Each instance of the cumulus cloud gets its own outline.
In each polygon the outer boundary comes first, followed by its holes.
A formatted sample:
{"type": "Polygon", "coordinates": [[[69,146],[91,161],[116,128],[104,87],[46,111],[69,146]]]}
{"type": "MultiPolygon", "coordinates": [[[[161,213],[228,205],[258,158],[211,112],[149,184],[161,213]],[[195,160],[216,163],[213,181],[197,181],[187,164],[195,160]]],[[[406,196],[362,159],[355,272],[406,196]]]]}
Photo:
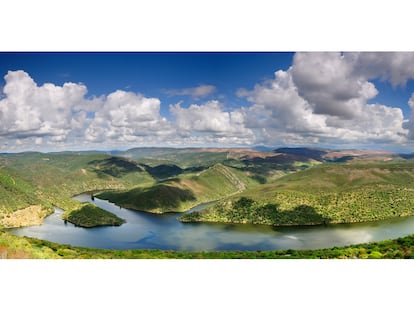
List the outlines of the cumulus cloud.
{"type": "MultiPolygon", "coordinates": [[[[279,145],[308,145],[317,144],[336,145],[340,144],[403,143],[414,139],[414,93],[407,103],[413,112],[406,121],[401,109],[387,106],[383,103],[371,103],[378,93],[374,79],[383,79],[395,86],[402,86],[409,80],[414,78],[414,53],[296,53],[290,69],[276,71],[273,78],[257,84],[251,89],[241,89],[237,91],[237,96],[247,99],[248,105],[238,108],[227,109],[217,99],[184,107],[181,102],[170,106],[171,120],[161,116],[161,99],[120,90],[98,97],[87,97],[87,87],[79,83],[64,83],[61,87],[48,82],[39,86],[25,71],[9,71],[5,77],[5,83],[0,93],[0,146],[14,145],[15,150],[22,149],[25,144],[42,148],[47,145],[67,147],[82,146],[113,147],[122,146],[157,145],[190,146],[254,144],[279,145]]],[[[193,88],[167,91],[171,95],[190,96],[194,99],[206,97],[217,91],[214,85],[200,85],[193,88]]]]}
{"type": "Polygon", "coordinates": [[[175,124],[178,132],[182,137],[197,136],[201,135],[210,142],[214,141],[222,143],[245,143],[252,142],[253,136],[252,131],[244,126],[244,115],[241,109],[230,112],[223,111],[220,101],[214,100],[201,105],[196,105],[194,104],[187,108],[183,108],[180,103],[170,106],[170,111],[176,118],[175,124]]]}
{"type": "Polygon", "coordinates": [[[160,116],[160,100],[156,98],[147,98],[139,94],[118,90],[108,95],[104,102],[101,109],[95,113],[95,117],[85,132],[85,136],[88,141],[99,142],[110,140],[117,140],[133,142],[139,137],[148,137],[150,141],[152,136],[160,136],[164,137],[175,133],[168,120],[160,116]]]}
{"type": "Polygon", "coordinates": [[[376,96],[378,92],[374,85],[361,76],[355,75],[353,67],[345,58],[341,53],[329,53],[296,53],[291,71],[293,80],[298,90],[299,95],[305,99],[312,107],[315,113],[318,114],[334,116],[346,119],[351,119],[361,113],[363,107],[367,100],[376,96]]]}
{"type": "Polygon", "coordinates": [[[352,71],[347,64],[342,63],[343,56],[339,53],[319,54],[309,53],[313,55],[299,54],[295,59],[294,65],[287,71],[276,71],[274,79],[259,84],[251,91],[239,90],[238,95],[245,96],[253,105],[248,108],[246,126],[255,130],[258,139],[261,143],[274,144],[323,144],[385,142],[403,142],[408,131],[402,127],[403,117],[401,109],[389,107],[379,104],[367,104],[367,99],[375,96],[377,92],[374,86],[369,82],[361,78],[353,79],[352,71]]]}
{"type": "Polygon", "coordinates": [[[194,98],[200,98],[205,97],[215,92],[216,91],[216,87],[212,85],[199,85],[199,86],[191,88],[177,89],[173,89],[165,91],[168,95],[172,95],[177,96],[177,95],[184,96],[190,96],[194,98]]]}
{"type": "Polygon", "coordinates": [[[410,52],[364,52],[360,53],[345,53],[346,62],[348,62],[353,69],[355,75],[365,76],[368,79],[379,78],[390,81],[393,86],[405,85],[407,81],[414,78],[414,53],[410,52]]]}
{"type": "Polygon", "coordinates": [[[160,101],[156,98],[148,98],[131,92],[117,91],[106,96],[86,98],[87,90],[86,86],[82,84],[68,83],[59,86],[49,83],[39,86],[35,82],[25,71],[9,71],[5,78],[5,84],[0,102],[0,137],[4,138],[3,146],[12,145],[20,146],[43,145],[52,144],[56,146],[63,143],[72,147],[80,144],[101,143],[105,142],[106,146],[117,145],[123,142],[159,143],[167,136],[175,133],[169,121],[160,116],[160,101]]]}
{"type": "Polygon", "coordinates": [[[4,98],[0,100],[0,135],[9,137],[22,138],[34,136],[38,137],[49,136],[56,141],[60,141],[65,140],[71,128],[71,120],[74,107],[81,105],[85,101],[84,97],[87,92],[86,88],[83,84],[66,83],[62,86],[56,86],[50,83],[46,83],[39,87],[25,71],[19,71],[10,71],[6,74],[5,79],[6,83],[3,89],[4,98]]]}
{"type": "Polygon", "coordinates": [[[410,98],[408,102],[408,104],[411,109],[411,114],[409,118],[409,119],[404,122],[403,126],[407,131],[408,129],[408,135],[409,139],[414,139],[414,93],[412,93],[410,98]]]}

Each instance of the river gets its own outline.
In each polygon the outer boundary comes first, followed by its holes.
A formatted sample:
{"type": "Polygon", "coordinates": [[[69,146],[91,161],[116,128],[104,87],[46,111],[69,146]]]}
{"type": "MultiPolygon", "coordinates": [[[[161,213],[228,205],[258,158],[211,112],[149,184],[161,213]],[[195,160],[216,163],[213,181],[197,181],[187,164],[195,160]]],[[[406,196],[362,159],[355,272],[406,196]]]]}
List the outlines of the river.
{"type": "MultiPolygon", "coordinates": [[[[96,198],[92,201],[89,195],[83,194],[75,197],[78,201],[91,202],[103,209],[109,211],[126,220],[120,227],[112,226],[89,228],[77,227],[70,223],[65,223],[61,218],[63,211],[57,207],[54,214],[47,217],[42,225],[13,229],[9,231],[20,236],[27,236],[75,246],[111,249],[143,249],[196,250],[264,250],[291,249],[319,249],[391,239],[408,235],[414,233],[414,217],[408,217],[376,222],[352,224],[303,227],[275,227],[260,225],[217,224],[195,223],[182,223],[177,220],[179,213],[170,213],[161,215],[129,210],[118,206],[107,201],[96,198]]],[[[195,208],[202,209],[204,205],[195,208]]]]}

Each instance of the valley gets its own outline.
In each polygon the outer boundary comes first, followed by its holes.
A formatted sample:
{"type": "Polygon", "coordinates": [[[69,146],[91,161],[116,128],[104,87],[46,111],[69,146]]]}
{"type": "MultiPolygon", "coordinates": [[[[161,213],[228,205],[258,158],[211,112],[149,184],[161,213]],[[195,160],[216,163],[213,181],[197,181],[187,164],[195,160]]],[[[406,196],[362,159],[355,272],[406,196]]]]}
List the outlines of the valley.
{"type": "Polygon", "coordinates": [[[409,155],[401,155],[388,152],[361,150],[340,150],[297,148],[281,148],[269,151],[240,148],[235,149],[227,148],[135,148],[126,151],[108,152],[96,151],[80,152],[0,154],[0,228],[6,229],[40,224],[44,218],[53,213],[55,207],[63,209],[62,220],[84,228],[107,226],[125,226],[125,220],[113,213],[103,210],[91,202],[80,202],[72,197],[82,193],[115,203],[121,208],[152,214],[176,213],[182,223],[206,223],[252,225],[263,225],[275,227],[310,226],[371,222],[414,215],[414,163],[409,155]],[[208,202],[215,202],[202,210],[186,212],[193,207],[208,202]]]}

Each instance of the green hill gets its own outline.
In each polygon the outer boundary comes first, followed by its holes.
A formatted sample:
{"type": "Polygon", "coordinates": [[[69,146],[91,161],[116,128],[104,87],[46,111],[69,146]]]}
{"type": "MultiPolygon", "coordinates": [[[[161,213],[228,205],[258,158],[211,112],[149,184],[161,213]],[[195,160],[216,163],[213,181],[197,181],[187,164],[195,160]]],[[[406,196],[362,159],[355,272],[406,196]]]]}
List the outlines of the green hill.
{"type": "Polygon", "coordinates": [[[285,176],[272,183],[249,189],[229,199],[221,200],[215,205],[201,211],[181,216],[182,221],[193,221],[244,223],[251,223],[284,226],[285,225],[309,225],[329,223],[344,223],[372,221],[395,217],[414,215],[414,164],[410,162],[390,163],[376,163],[361,164],[356,163],[323,165],[312,168],[285,176]]]}
{"type": "Polygon", "coordinates": [[[8,170],[4,168],[0,168],[0,226],[11,227],[15,227],[29,225],[40,224],[44,217],[52,213],[52,205],[39,196],[34,187],[17,176],[14,176],[8,172],[8,170]]]}
{"type": "MultiPolygon", "coordinates": [[[[84,205],[70,198],[76,194],[103,189],[128,189],[141,184],[153,184],[154,180],[146,171],[133,161],[100,153],[84,153],[67,152],[63,153],[50,153],[46,154],[38,153],[0,154],[0,225],[11,226],[10,221],[6,224],[2,219],[14,217],[16,211],[27,210],[31,206],[39,206],[47,211],[42,217],[52,212],[52,206],[58,206],[67,212],[65,216],[72,210],[79,209],[84,205]]],[[[28,225],[25,223],[17,223],[12,226],[28,225]]]]}
{"type": "Polygon", "coordinates": [[[217,164],[199,173],[183,174],[178,177],[164,181],[149,187],[139,187],[126,191],[107,191],[97,194],[97,197],[111,201],[123,207],[138,210],[154,213],[175,212],[181,212],[201,203],[211,201],[237,193],[245,189],[245,183],[240,175],[239,176],[231,169],[220,164],[217,164]]]}
{"type": "Polygon", "coordinates": [[[108,199],[125,207],[156,213],[183,211],[203,202],[221,200],[215,206],[199,213],[183,216],[182,221],[210,221],[283,225],[368,221],[412,214],[413,180],[413,162],[393,157],[388,154],[366,151],[323,151],[303,149],[279,149],[274,152],[263,152],[245,148],[234,149],[228,148],[186,148],[182,149],[166,148],[137,148],[114,155],[98,152],[80,152],[0,154],[0,225],[7,226],[24,213],[37,213],[43,217],[52,211],[52,206],[58,206],[66,211],[65,218],[71,211],[80,209],[84,205],[70,198],[78,193],[101,191],[100,197],[108,199]],[[324,164],[320,161],[342,161],[350,156],[352,162],[324,164]],[[7,225],[2,219],[8,219],[7,225]]]}
{"type": "Polygon", "coordinates": [[[238,169],[257,181],[263,183],[274,180],[285,174],[312,166],[321,162],[311,157],[307,153],[303,155],[287,153],[279,153],[271,151],[259,151],[247,148],[134,148],[119,154],[127,158],[130,158],[149,167],[149,171],[153,177],[161,179],[171,177],[177,174],[181,169],[182,172],[201,171],[216,164],[220,163],[230,167],[238,169]],[[152,168],[154,175],[151,171],[152,168]]]}

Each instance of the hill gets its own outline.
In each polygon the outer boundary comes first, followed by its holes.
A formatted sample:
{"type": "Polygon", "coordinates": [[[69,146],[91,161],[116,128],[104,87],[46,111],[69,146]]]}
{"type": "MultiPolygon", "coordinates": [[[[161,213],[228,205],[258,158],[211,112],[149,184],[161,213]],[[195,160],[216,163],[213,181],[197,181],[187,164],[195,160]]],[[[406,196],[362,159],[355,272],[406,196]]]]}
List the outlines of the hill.
{"type": "Polygon", "coordinates": [[[218,163],[241,171],[258,182],[263,183],[274,180],[288,173],[313,166],[321,162],[305,155],[296,155],[289,153],[279,153],[272,151],[258,150],[247,148],[134,148],[119,154],[124,157],[132,159],[141,164],[150,167],[146,170],[151,173],[154,178],[159,179],[163,179],[187,172],[198,172],[208,168],[218,163]],[[151,171],[155,171],[153,175],[151,171]]]}
{"type": "Polygon", "coordinates": [[[312,148],[279,148],[273,151],[277,153],[293,155],[299,156],[303,158],[313,159],[317,161],[324,162],[340,162],[338,163],[353,161],[353,160],[360,161],[388,161],[396,159],[410,158],[406,155],[402,155],[395,153],[386,151],[374,150],[364,150],[348,149],[338,150],[334,149],[312,148]]]}
{"type": "Polygon", "coordinates": [[[221,164],[217,164],[196,174],[183,174],[178,177],[169,179],[153,185],[149,187],[139,187],[124,191],[106,191],[96,194],[97,197],[111,201],[122,207],[154,213],[177,212],[185,211],[192,207],[201,203],[216,200],[244,190],[246,186],[244,179],[247,179],[233,170],[221,164]]]}
{"type": "Polygon", "coordinates": [[[155,181],[149,174],[136,163],[130,160],[99,153],[80,153],[67,152],[63,153],[52,153],[46,154],[38,153],[0,154],[0,225],[7,227],[14,227],[33,224],[38,224],[40,220],[53,211],[52,206],[58,206],[66,211],[65,218],[73,210],[80,209],[84,205],[70,198],[80,193],[102,189],[127,189],[140,184],[151,184],[155,181]],[[34,220],[29,223],[22,218],[30,218],[34,220]]]}
{"type": "MultiPolygon", "coordinates": [[[[0,154],[0,225],[7,227],[38,223],[57,206],[65,210],[65,218],[74,210],[82,210],[82,204],[70,198],[76,194],[101,191],[102,196],[127,207],[156,213],[176,211],[183,211],[202,202],[218,200],[234,195],[234,199],[220,202],[227,212],[233,213],[232,205],[244,196],[258,206],[264,207],[258,217],[227,217],[225,221],[264,223],[268,224],[319,223],[349,221],[351,216],[362,221],[376,219],[372,212],[354,207],[352,212],[337,212],[331,201],[342,207],[353,202],[354,196],[361,200],[360,204],[377,203],[383,206],[389,203],[388,199],[397,200],[399,208],[380,210],[378,218],[411,214],[410,209],[400,207],[410,202],[410,192],[402,194],[403,200],[395,197],[402,192],[396,185],[406,188],[406,175],[393,174],[381,177],[378,188],[372,181],[377,179],[383,164],[413,163],[409,158],[381,151],[313,149],[305,148],[281,148],[271,151],[241,148],[135,148],[126,151],[108,152],[89,151],[79,152],[0,154]],[[339,180],[352,171],[354,178],[351,184],[360,184],[365,187],[347,190],[348,184],[337,184],[339,180]],[[340,163],[367,165],[374,163],[369,169],[355,166],[348,172],[341,171],[340,163]],[[329,172],[324,168],[331,167],[327,163],[337,166],[338,173],[329,172]],[[292,221],[299,215],[308,214],[309,221],[302,220],[292,221]],[[292,212],[288,208],[299,208],[292,212]],[[285,200],[293,203],[279,203],[285,200]],[[380,188],[385,194],[381,197],[380,188]],[[276,214],[273,207],[278,206],[276,214]]],[[[215,218],[209,221],[223,221],[215,218]]],[[[245,207],[247,201],[241,201],[245,207]]]]}
{"type": "Polygon", "coordinates": [[[395,163],[367,163],[325,164],[285,176],[271,183],[247,190],[229,199],[221,200],[216,204],[201,211],[181,216],[182,221],[191,221],[244,223],[250,223],[282,226],[291,225],[309,225],[333,223],[345,223],[371,221],[395,217],[402,217],[414,214],[414,163],[410,162],[395,163]]]}

